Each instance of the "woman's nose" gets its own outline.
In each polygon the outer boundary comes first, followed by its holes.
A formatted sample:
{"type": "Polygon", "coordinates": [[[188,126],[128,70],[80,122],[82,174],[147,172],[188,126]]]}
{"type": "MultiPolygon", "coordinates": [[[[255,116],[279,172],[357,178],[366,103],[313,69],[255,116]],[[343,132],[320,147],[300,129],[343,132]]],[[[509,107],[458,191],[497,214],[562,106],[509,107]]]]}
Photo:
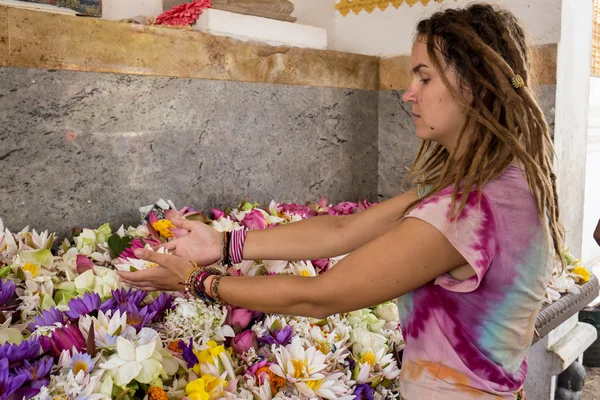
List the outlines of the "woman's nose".
{"type": "Polygon", "coordinates": [[[411,103],[416,103],[417,101],[416,95],[409,87],[402,96],[402,101],[406,103],[413,102],[411,103]]]}

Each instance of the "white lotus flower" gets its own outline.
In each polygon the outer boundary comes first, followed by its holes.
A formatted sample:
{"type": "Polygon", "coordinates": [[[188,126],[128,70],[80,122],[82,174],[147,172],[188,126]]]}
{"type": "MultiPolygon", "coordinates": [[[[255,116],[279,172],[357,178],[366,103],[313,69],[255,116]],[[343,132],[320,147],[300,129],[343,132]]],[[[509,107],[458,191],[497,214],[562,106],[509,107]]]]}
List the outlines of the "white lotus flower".
{"type": "Polygon", "coordinates": [[[399,322],[399,314],[397,306],[394,300],[377,306],[374,310],[374,314],[379,318],[384,320],[387,322],[399,322]]]}
{"type": "Polygon", "coordinates": [[[270,366],[270,370],[277,375],[294,384],[310,380],[320,380],[325,379],[325,375],[321,372],[327,367],[326,360],[327,356],[312,346],[305,350],[302,344],[302,339],[295,337],[290,345],[285,347],[281,346],[275,350],[275,354],[277,363],[270,366]]]}
{"type": "Polygon", "coordinates": [[[350,333],[350,339],[353,343],[352,349],[354,356],[360,357],[364,352],[370,351],[376,354],[382,350],[384,351],[388,351],[389,347],[387,343],[387,338],[380,334],[369,331],[363,327],[360,326],[353,329],[350,333]]]}
{"type": "Polygon", "coordinates": [[[114,311],[110,310],[105,313],[98,311],[98,316],[94,317],[89,315],[82,315],[79,320],[79,327],[85,337],[88,337],[90,328],[93,322],[94,332],[94,337],[96,345],[100,347],[114,346],[116,343],[117,336],[122,336],[131,340],[135,337],[136,333],[135,329],[127,324],[127,316],[125,312],[121,313],[120,310],[114,311]]]}
{"type": "Polygon", "coordinates": [[[215,229],[220,232],[224,232],[225,231],[230,232],[241,228],[241,226],[238,222],[231,220],[232,219],[222,217],[217,221],[213,221],[211,222],[211,226],[215,229]]]}
{"type": "Polygon", "coordinates": [[[110,372],[115,383],[119,386],[124,387],[133,380],[143,383],[149,383],[160,376],[163,368],[162,365],[163,357],[157,350],[158,344],[156,341],[145,344],[139,344],[121,337],[117,337],[117,352],[110,357],[106,362],[100,364],[100,368],[106,369],[110,372]]]}
{"type": "Polygon", "coordinates": [[[277,274],[283,272],[284,268],[285,269],[289,262],[286,260],[263,260],[263,264],[269,273],[273,273],[277,274]]]}
{"type": "Polygon", "coordinates": [[[345,375],[342,373],[335,373],[330,375],[329,375],[323,379],[302,381],[296,383],[296,389],[303,394],[311,398],[319,397],[332,400],[339,399],[341,395],[349,394],[349,388],[341,378],[345,375]]]}
{"type": "Polygon", "coordinates": [[[357,379],[356,378],[357,383],[371,383],[375,381],[379,381],[385,378],[390,380],[394,380],[399,376],[400,372],[393,354],[387,353],[385,349],[381,349],[376,353],[369,351],[364,352],[361,356],[358,363],[359,369],[359,373],[357,379]]]}
{"type": "Polygon", "coordinates": [[[299,261],[297,262],[290,262],[290,268],[293,274],[308,277],[313,277],[317,275],[314,267],[310,261],[299,261]]]}
{"type": "Polygon", "coordinates": [[[137,238],[146,238],[150,236],[149,231],[146,225],[142,224],[134,228],[134,227],[129,226],[127,230],[127,234],[132,237],[137,238]]]}

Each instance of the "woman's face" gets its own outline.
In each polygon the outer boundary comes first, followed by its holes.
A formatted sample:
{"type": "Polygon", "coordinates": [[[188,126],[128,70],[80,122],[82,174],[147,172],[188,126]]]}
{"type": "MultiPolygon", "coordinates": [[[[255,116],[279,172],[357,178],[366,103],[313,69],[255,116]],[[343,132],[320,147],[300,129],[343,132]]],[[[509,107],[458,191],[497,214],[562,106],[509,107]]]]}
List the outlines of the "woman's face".
{"type": "MultiPolygon", "coordinates": [[[[429,57],[425,40],[417,38],[413,45],[411,57],[413,77],[410,85],[402,96],[404,102],[412,103],[412,114],[416,129],[416,134],[419,138],[436,142],[440,144],[450,151],[453,150],[461,130],[466,120],[466,116],[463,110],[453,98],[450,92],[443,82],[429,57]]],[[[456,74],[453,68],[449,68],[444,62],[442,57],[438,54],[442,67],[449,82],[465,99],[467,103],[471,102],[471,94],[458,90],[458,83],[456,74]]]]}

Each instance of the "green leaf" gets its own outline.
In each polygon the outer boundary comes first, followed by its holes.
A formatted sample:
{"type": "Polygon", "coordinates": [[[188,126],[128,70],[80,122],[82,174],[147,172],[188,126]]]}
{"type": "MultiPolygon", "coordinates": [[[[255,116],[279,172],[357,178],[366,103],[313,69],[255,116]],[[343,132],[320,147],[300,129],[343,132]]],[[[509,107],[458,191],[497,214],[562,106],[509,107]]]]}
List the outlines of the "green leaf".
{"type": "Polygon", "coordinates": [[[130,246],[131,242],[131,238],[127,236],[121,237],[117,234],[112,234],[108,239],[108,244],[110,248],[116,257],[119,257],[124,250],[130,246]]]}
{"type": "Polygon", "coordinates": [[[0,269],[0,278],[5,278],[9,273],[11,268],[9,267],[11,266],[7,266],[5,267],[0,269]]]}

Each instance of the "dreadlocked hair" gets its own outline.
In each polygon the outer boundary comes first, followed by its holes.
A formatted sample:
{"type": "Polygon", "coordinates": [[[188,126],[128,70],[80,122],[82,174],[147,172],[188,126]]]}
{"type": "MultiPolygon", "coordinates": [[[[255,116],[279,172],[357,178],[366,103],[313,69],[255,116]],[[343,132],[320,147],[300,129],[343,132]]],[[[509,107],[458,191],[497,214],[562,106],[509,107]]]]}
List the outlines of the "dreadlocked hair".
{"type": "Polygon", "coordinates": [[[563,256],[564,232],[560,220],[556,181],[552,166],[554,154],[553,143],[546,120],[530,88],[532,67],[528,52],[529,48],[525,33],[518,20],[511,12],[499,9],[487,4],[474,4],[462,9],[449,9],[438,12],[418,23],[416,39],[426,43],[429,57],[452,96],[465,112],[467,118],[453,150],[430,141],[424,141],[406,178],[419,188],[428,187],[426,194],[411,204],[406,210],[410,210],[422,201],[449,186],[454,186],[451,202],[451,217],[457,217],[463,210],[472,191],[479,193],[484,185],[502,174],[514,159],[521,163],[548,241],[548,251],[552,247],[564,269],[565,263],[563,256]],[[438,53],[447,65],[456,70],[459,90],[453,89],[445,74],[438,53]],[[521,76],[526,86],[516,89],[510,81],[516,74],[521,76]],[[469,105],[458,91],[466,87],[471,91],[473,99],[469,105]],[[464,140],[466,151],[456,158],[457,151],[464,140]]]}

